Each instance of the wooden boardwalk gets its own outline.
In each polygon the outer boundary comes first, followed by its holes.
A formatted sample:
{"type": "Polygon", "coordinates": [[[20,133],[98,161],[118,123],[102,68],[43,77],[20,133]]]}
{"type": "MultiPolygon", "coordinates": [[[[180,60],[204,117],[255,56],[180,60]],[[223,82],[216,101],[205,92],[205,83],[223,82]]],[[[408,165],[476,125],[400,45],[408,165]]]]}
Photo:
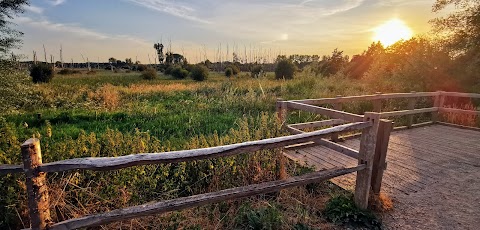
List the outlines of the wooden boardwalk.
{"type": "MultiPolygon", "coordinates": [[[[382,191],[393,197],[416,193],[441,180],[454,180],[458,178],[445,178],[448,170],[461,170],[464,165],[475,167],[480,167],[480,132],[437,124],[418,128],[395,131],[391,134],[387,155],[387,168],[384,173],[382,185],[382,191]]],[[[317,170],[350,167],[357,165],[357,160],[323,146],[312,145],[307,147],[286,148],[284,153],[289,158],[301,164],[312,166],[317,170]]],[[[344,189],[353,190],[355,185],[355,173],[331,179],[331,181],[344,189]]],[[[351,139],[339,144],[358,150],[360,145],[360,139],[351,139]]]]}

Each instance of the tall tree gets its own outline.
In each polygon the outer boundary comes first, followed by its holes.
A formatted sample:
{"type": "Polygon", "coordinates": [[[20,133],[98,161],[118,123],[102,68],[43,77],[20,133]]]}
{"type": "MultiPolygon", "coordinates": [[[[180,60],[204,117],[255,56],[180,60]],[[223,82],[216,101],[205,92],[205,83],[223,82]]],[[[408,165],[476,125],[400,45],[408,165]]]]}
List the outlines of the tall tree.
{"type": "Polygon", "coordinates": [[[437,35],[442,39],[443,45],[454,59],[456,68],[456,73],[464,83],[464,85],[473,87],[474,89],[480,87],[480,77],[478,73],[480,70],[480,1],[476,0],[436,0],[432,11],[439,12],[450,6],[454,6],[456,10],[445,17],[440,17],[433,20],[431,22],[437,35]]]}
{"type": "Polygon", "coordinates": [[[20,38],[23,34],[23,33],[10,27],[13,25],[8,20],[19,14],[24,12],[23,6],[30,4],[28,0],[0,0],[0,56],[2,56],[9,52],[12,48],[16,48],[21,42],[20,38]]]}

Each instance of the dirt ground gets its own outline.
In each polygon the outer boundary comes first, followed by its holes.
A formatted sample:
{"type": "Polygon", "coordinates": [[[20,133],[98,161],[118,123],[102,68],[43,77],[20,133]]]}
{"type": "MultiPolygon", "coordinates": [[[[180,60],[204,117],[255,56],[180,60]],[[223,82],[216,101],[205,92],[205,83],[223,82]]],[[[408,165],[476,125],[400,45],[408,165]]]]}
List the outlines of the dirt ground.
{"type": "Polygon", "coordinates": [[[386,229],[480,229],[480,166],[479,162],[472,162],[472,164],[465,164],[451,163],[442,173],[442,179],[426,188],[420,191],[408,195],[404,194],[399,194],[394,198],[394,210],[383,215],[383,222],[386,229]]]}

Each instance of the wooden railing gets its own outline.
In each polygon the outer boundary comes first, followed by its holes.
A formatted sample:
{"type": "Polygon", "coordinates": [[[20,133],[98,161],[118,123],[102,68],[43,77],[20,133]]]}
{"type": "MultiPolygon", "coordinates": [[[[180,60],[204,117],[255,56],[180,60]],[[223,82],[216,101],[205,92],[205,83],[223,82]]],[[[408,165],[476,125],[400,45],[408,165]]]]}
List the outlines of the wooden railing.
{"type": "MultiPolygon", "coordinates": [[[[373,140],[367,142],[363,139],[365,135],[362,132],[362,143],[359,151],[349,148],[338,143],[340,139],[337,133],[333,133],[330,137],[330,140],[323,138],[312,141],[312,143],[324,146],[351,157],[358,158],[360,163],[366,162],[367,168],[372,168],[371,183],[371,187],[374,193],[380,193],[383,172],[387,166],[386,157],[390,135],[392,129],[399,129],[415,127],[437,123],[452,125],[444,122],[439,122],[439,116],[443,113],[455,113],[471,115],[480,115],[480,111],[449,108],[444,107],[446,97],[480,98],[480,94],[448,92],[439,91],[437,92],[422,92],[400,93],[385,94],[377,93],[373,95],[369,95],[328,98],[284,101],[280,99],[277,102],[277,111],[285,129],[294,134],[300,134],[305,133],[305,129],[315,129],[323,127],[328,127],[352,122],[369,121],[373,121],[373,140]],[[288,112],[292,110],[299,110],[325,116],[331,119],[304,123],[291,124],[287,124],[287,120],[288,112]],[[372,101],[373,111],[367,112],[363,115],[342,111],[343,104],[357,101],[372,101]],[[383,111],[383,101],[390,99],[408,99],[408,108],[400,111],[383,111]],[[422,113],[431,113],[431,121],[415,124],[413,124],[413,115],[422,113]],[[394,128],[393,121],[383,119],[399,116],[407,116],[406,126],[394,128]],[[419,98],[431,98],[434,107],[426,108],[416,108],[417,102],[419,98]],[[372,160],[371,156],[362,156],[362,149],[366,143],[374,145],[368,147],[376,150],[372,160]],[[321,105],[330,105],[334,109],[323,107],[321,105]]],[[[473,129],[480,130],[480,129],[471,127],[473,129]]],[[[350,135],[350,137],[355,136],[359,135],[350,135]]]]}
{"type": "Polygon", "coordinates": [[[228,145],[208,148],[168,152],[158,153],[147,153],[116,157],[102,157],[80,158],[47,163],[42,162],[40,143],[39,139],[29,139],[21,147],[23,165],[0,165],[0,174],[21,173],[26,174],[27,195],[31,229],[68,229],[85,228],[107,224],[112,222],[177,210],[233,199],[278,191],[286,188],[319,182],[357,171],[357,188],[355,194],[355,200],[360,207],[367,208],[372,169],[370,158],[373,158],[372,142],[375,132],[373,128],[375,122],[369,121],[361,121],[312,132],[228,145]],[[359,162],[357,166],[349,168],[340,168],[311,173],[300,176],[263,183],[234,188],[186,197],[114,210],[106,213],[89,215],[84,217],[67,220],[57,223],[52,223],[50,216],[50,205],[46,180],[46,173],[74,170],[114,170],[134,166],[192,161],[243,154],[268,149],[282,148],[287,146],[311,141],[315,141],[333,134],[349,132],[359,130],[365,133],[362,137],[362,148],[358,154],[359,162]]]}

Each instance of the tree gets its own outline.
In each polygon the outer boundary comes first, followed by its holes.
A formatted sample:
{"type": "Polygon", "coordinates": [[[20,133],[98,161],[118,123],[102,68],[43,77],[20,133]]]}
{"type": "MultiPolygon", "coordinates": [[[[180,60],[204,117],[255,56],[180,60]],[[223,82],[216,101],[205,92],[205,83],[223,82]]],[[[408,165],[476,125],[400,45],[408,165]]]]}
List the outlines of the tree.
{"type": "Polygon", "coordinates": [[[296,67],[290,59],[281,59],[281,57],[280,57],[276,59],[279,60],[275,69],[275,75],[276,79],[293,79],[296,69],[296,67]]]}
{"type": "Polygon", "coordinates": [[[443,48],[447,50],[454,59],[457,75],[461,75],[462,80],[464,85],[475,88],[480,87],[480,77],[478,73],[480,70],[480,1],[476,0],[437,0],[433,6],[433,12],[439,12],[452,5],[455,6],[456,11],[451,13],[447,16],[437,18],[431,21],[434,31],[443,43],[443,48]]]}
{"type": "Polygon", "coordinates": [[[114,64],[118,61],[114,58],[112,57],[108,59],[109,63],[114,64]]]}
{"type": "Polygon", "coordinates": [[[445,17],[440,17],[432,20],[431,22],[434,27],[434,32],[444,40],[449,49],[460,53],[464,53],[475,50],[476,51],[480,50],[480,2],[477,0],[437,0],[433,7],[433,12],[438,13],[450,5],[454,5],[458,11],[452,13],[445,17]]]}
{"type": "Polygon", "coordinates": [[[11,28],[10,25],[13,24],[7,20],[12,19],[14,16],[24,12],[23,6],[28,5],[30,1],[26,0],[1,0],[0,3],[0,55],[3,56],[7,53],[13,48],[16,48],[21,42],[20,37],[24,34],[21,32],[11,28]]]}

